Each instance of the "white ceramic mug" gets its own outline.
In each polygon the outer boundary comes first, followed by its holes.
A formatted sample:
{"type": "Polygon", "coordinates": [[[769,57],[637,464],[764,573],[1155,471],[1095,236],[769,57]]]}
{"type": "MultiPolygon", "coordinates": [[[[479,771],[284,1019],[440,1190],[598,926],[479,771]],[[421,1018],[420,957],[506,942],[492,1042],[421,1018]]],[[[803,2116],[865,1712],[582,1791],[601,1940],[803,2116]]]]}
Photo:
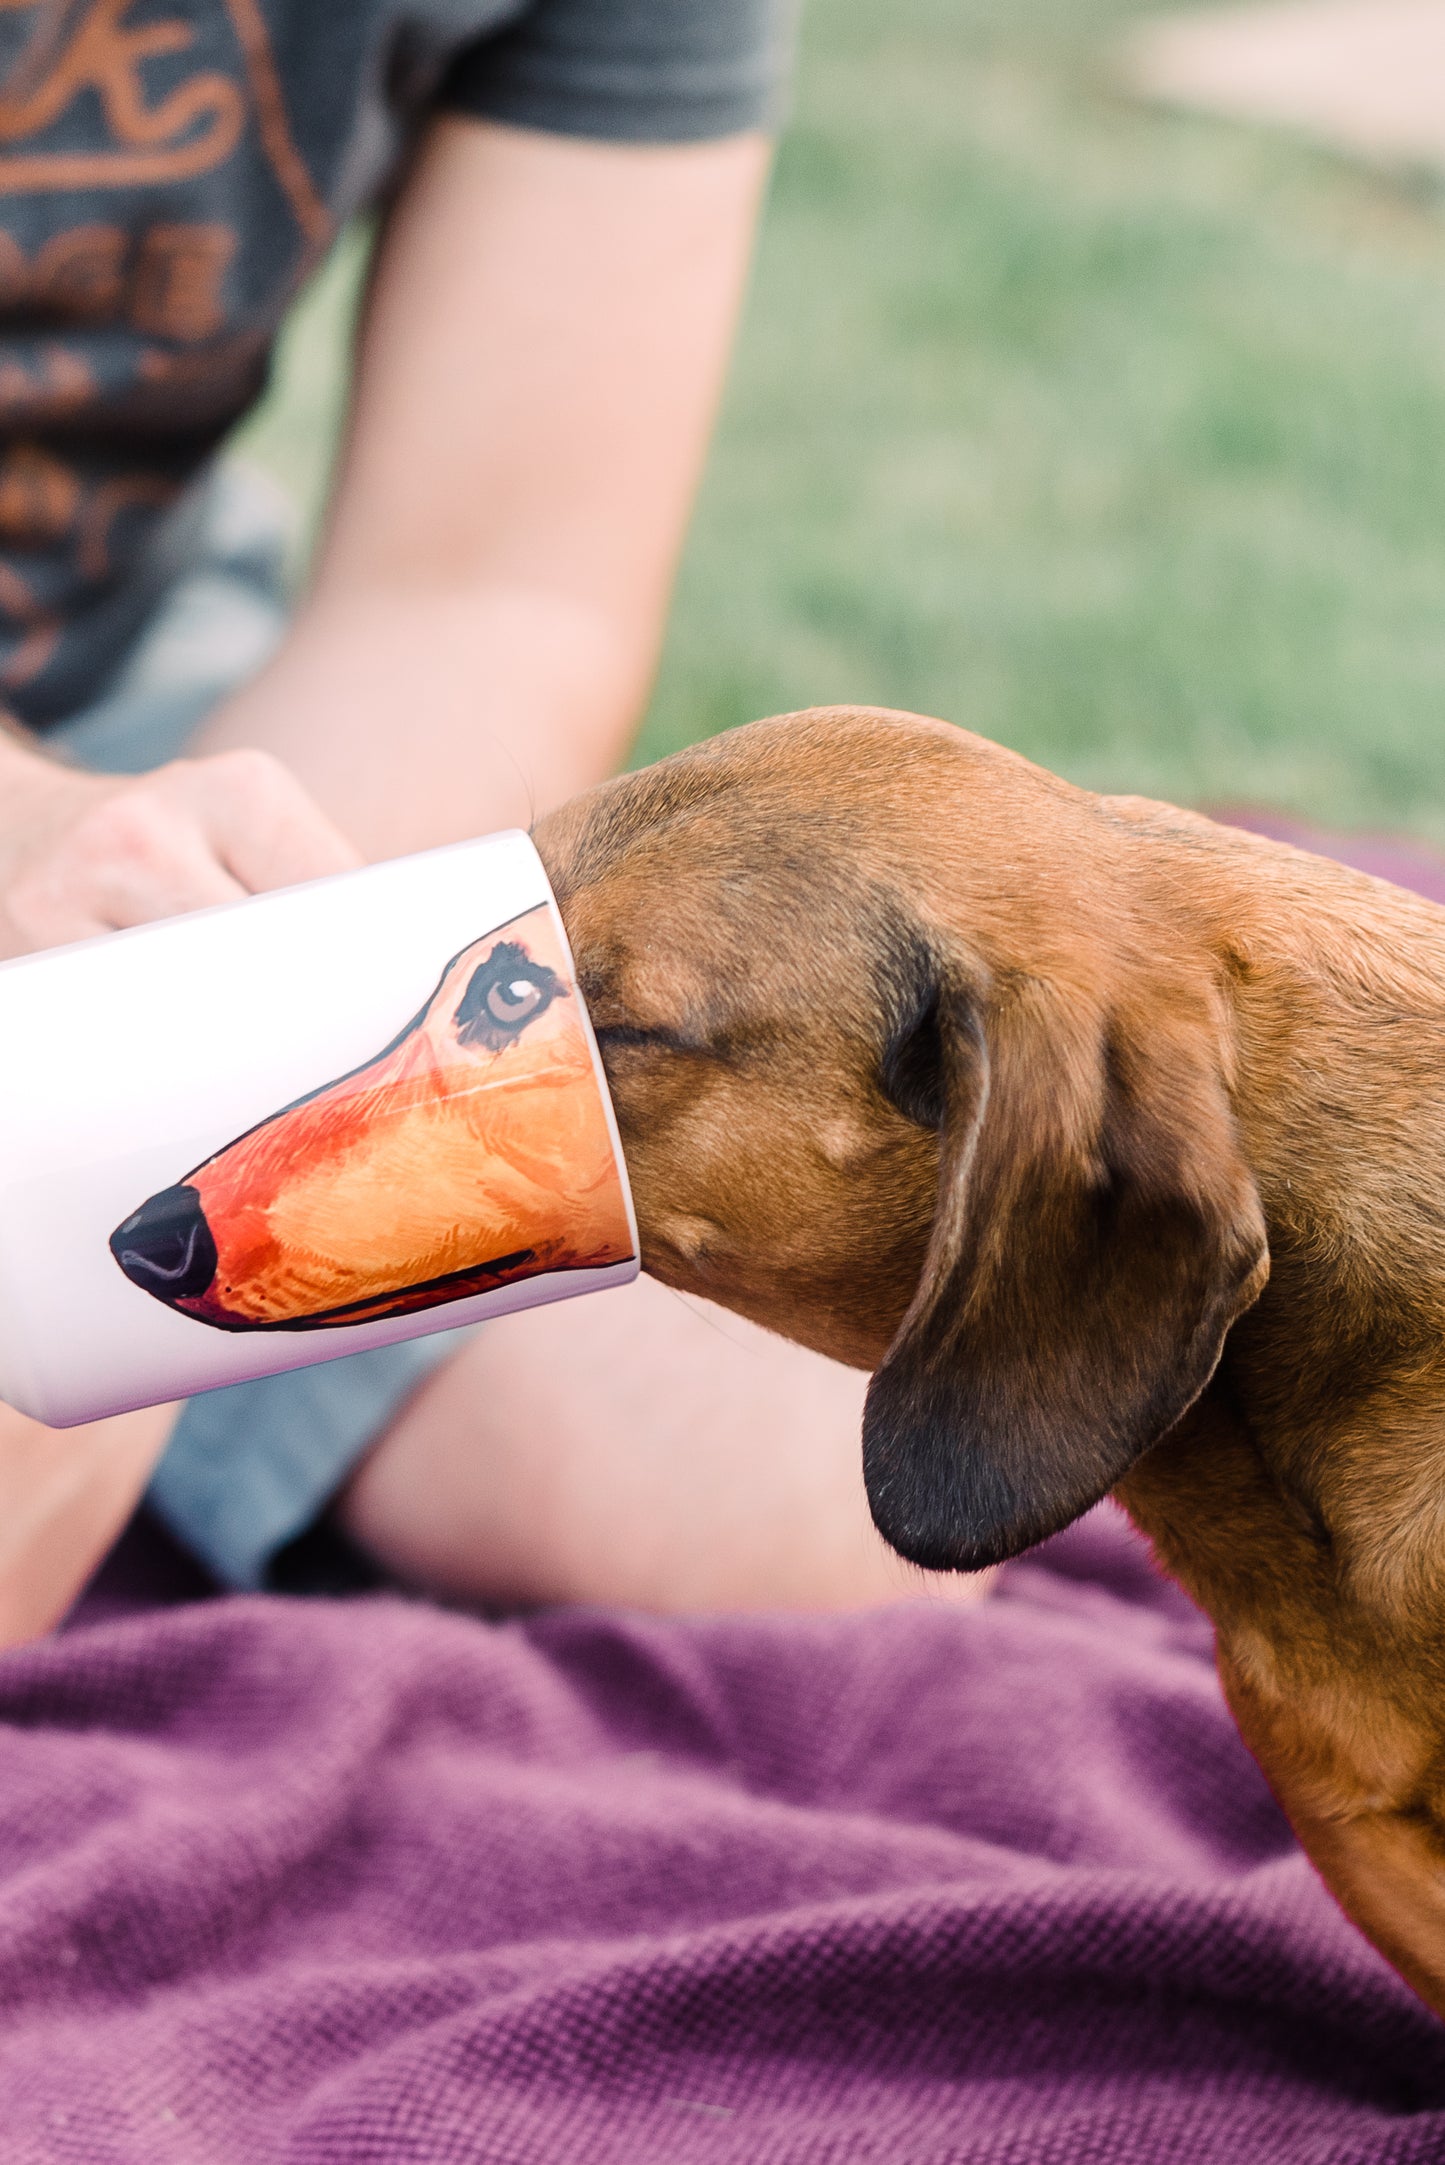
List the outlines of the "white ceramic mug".
{"type": "Polygon", "coordinates": [[[527,836],[508,832],[19,960],[0,967],[0,1398],[45,1422],[65,1426],[631,1280],[639,1271],[635,1218],[607,1088],[547,875],[527,836]]]}

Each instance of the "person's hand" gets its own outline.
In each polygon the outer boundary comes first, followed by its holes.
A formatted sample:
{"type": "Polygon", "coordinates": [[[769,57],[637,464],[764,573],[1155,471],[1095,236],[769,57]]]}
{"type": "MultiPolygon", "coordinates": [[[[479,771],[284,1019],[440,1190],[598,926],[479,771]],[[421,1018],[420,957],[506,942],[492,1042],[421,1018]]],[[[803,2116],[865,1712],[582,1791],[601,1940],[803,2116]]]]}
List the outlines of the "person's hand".
{"type": "Polygon", "coordinates": [[[354,867],[359,854],[280,761],[262,750],[238,749],[169,764],[141,777],[96,775],[68,769],[18,745],[5,747],[0,769],[0,957],[8,957],[220,903],[354,867]]]}

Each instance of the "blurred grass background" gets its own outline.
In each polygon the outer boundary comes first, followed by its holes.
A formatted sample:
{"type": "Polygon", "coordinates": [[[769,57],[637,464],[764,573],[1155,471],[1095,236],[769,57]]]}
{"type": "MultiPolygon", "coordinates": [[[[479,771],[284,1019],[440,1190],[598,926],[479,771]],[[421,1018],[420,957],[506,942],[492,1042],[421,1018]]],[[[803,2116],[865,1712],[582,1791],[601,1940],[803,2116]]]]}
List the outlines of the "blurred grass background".
{"type": "MultiPolygon", "coordinates": [[[[1445,842],[1445,205],[1426,179],[1385,178],[1276,137],[1132,107],[1111,89],[1109,43],[1142,5],[1103,0],[810,0],[795,117],[780,158],[751,304],[639,758],[770,711],[840,699],[908,706],[966,723],[1089,785],[1214,804],[1271,803],[1345,826],[1399,826],[1445,842]]],[[[310,505],[319,491],[338,396],[336,361],[361,251],[354,238],[314,287],[288,331],[274,392],[244,432],[244,446],[310,505]]]]}

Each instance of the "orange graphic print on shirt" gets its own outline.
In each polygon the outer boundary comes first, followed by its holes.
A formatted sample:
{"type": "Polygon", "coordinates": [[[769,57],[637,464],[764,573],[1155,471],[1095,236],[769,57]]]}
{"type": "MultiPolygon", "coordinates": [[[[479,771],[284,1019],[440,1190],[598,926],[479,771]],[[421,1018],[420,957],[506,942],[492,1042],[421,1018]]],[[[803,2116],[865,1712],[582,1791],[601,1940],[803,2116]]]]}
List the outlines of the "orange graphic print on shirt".
{"type": "Polygon", "coordinates": [[[163,181],[210,170],[233,151],[245,121],[245,102],[237,85],[220,72],[202,70],[153,102],[146,94],[144,62],[188,49],[195,33],[183,19],[163,19],[129,27],[124,19],[135,11],[135,0],[41,0],[0,0],[0,12],[31,12],[37,18],[29,47],[0,93],[0,144],[25,143],[51,126],[88,90],[98,96],[112,141],[105,148],[0,153],[0,190],[72,188],[163,181]]]}
{"type": "Polygon", "coordinates": [[[268,155],[305,235],[313,241],[324,237],[330,225],[290,131],[263,17],[255,0],[226,0],[244,61],[247,87],[218,70],[200,67],[166,92],[150,95],[144,74],[147,61],[190,51],[197,32],[182,15],[135,23],[136,0],[0,0],[0,12],[34,16],[30,41],[0,90],[0,145],[33,147],[0,150],[0,192],[137,185],[186,178],[215,169],[234,152],[253,104],[268,155]],[[88,91],[98,98],[111,141],[102,146],[46,149],[32,146],[88,91]]]}
{"type": "Polygon", "coordinates": [[[292,130],[263,0],[0,0],[0,693],[38,727],[98,694],[143,616],[146,594],[122,582],[143,564],[153,529],[263,381],[265,354],[288,300],[331,236],[333,221],[292,130]]]}

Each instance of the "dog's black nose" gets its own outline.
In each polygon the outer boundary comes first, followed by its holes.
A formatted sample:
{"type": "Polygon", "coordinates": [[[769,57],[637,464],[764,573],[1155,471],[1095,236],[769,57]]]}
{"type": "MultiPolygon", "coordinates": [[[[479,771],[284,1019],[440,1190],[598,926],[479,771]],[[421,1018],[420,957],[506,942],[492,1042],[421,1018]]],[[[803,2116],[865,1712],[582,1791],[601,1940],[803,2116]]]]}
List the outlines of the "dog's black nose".
{"type": "Polygon", "coordinates": [[[153,1195],[111,1235],[109,1246],[122,1271],[139,1287],[166,1303],[199,1296],[210,1284],[217,1268],[217,1249],[197,1190],[183,1183],[153,1195]]]}

